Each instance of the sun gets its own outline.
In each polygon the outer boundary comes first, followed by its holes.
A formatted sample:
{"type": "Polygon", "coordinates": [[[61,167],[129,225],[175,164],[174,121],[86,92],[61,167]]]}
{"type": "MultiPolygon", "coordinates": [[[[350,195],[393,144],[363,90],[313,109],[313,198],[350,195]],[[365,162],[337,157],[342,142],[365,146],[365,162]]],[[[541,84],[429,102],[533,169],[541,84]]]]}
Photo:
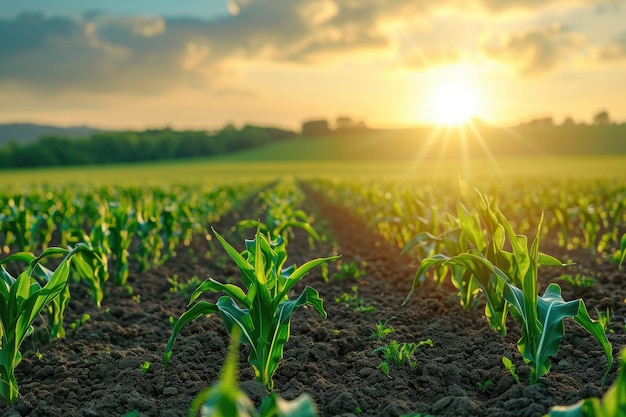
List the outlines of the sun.
{"type": "Polygon", "coordinates": [[[429,105],[432,120],[437,124],[447,126],[462,125],[469,122],[473,118],[478,115],[480,108],[480,98],[475,88],[470,84],[458,81],[451,81],[437,85],[432,91],[429,100],[429,105]]]}

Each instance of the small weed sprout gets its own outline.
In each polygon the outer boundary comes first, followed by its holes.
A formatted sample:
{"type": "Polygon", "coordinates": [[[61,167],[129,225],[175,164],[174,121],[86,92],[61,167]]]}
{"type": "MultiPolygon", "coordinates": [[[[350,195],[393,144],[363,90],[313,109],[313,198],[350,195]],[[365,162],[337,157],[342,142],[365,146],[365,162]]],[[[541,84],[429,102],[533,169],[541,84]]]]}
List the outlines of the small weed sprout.
{"type": "Polygon", "coordinates": [[[88,321],[92,318],[91,317],[88,313],[84,313],[82,317],[76,320],[72,323],[70,324],[70,328],[75,331],[81,327],[88,321]]]}
{"type": "Polygon", "coordinates": [[[586,288],[594,286],[597,282],[596,279],[579,274],[571,275],[567,274],[563,274],[556,278],[558,279],[567,282],[573,286],[579,288],[586,288]]]}
{"type": "Polygon", "coordinates": [[[150,367],[151,363],[149,361],[145,361],[140,367],[142,373],[145,374],[147,373],[150,367]]]}
{"type": "Polygon", "coordinates": [[[481,381],[476,382],[476,386],[482,391],[486,390],[489,386],[493,385],[493,381],[490,379],[489,379],[484,382],[479,382],[481,381]]]}
{"type": "Polygon", "coordinates": [[[609,324],[611,320],[611,313],[608,306],[604,312],[599,310],[600,309],[595,309],[598,317],[597,321],[599,322],[604,330],[605,334],[608,333],[614,333],[614,331],[610,329],[609,328],[609,324]]]}
{"type": "Polygon", "coordinates": [[[348,262],[342,262],[338,268],[338,271],[334,274],[335,279],[340,280],[350,279],[357,280],[365,276],[366,271],[363,268],[368,264],[364,261],[360,262],[358,265],[356,261],[350,261],[348,262]]]}
{"type": "Polygon", "coordinates": [[[379,339],[394,332],[394,328],[388,323],[398,317],[394,316],[384,322],[378,322],[375,327],[372,331],[371,338],[378,340],[379,339]]]}
{"type": "Polygon", "coordinates": [[[167,282],[171,285],[169,291],[172,293],[179,293],[188,298],[192,295],[196,288],[198,288],[202,282],[197,276],[192,277],[185,283],[180,282],[178,274],[174,274],[171,278],[167,278],[167,282]]]}
{"type": "Polygon", "coordinates": [[[375,311],[375,306],[366,306],[363,298],[358,296],[358,286],[355,285],[351,287],[352,293],[350,294],[344,292],[340,297],[335,297],[335,302],[340,303],[345,303],[346,307],[358,312],[367,313],[375,311]]]}
{"type": "Polygon", "coordinates": [[[421,346],[426,345],[433,346],[432,340],[429,339],[415,343],[401,343],[396,340],[392,340],[387,344],[375,349],[372,353],[383,352],[383,361],[386,365],[379,366],[385,375],[389,376],[388,365],[390,363],[397,366],[409,365],[412,370],[416,367],[417,363],[411,359],[415,351],[421,346]]]}

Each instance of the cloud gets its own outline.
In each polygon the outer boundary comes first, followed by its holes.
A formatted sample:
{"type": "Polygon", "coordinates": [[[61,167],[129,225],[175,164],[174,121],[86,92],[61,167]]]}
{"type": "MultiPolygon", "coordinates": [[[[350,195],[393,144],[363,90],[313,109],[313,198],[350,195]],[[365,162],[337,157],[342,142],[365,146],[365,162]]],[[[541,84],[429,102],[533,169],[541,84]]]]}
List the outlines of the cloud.
{"type": "Polygon", "coordinates": [[[547,28],[532,29],[524,32],[512,34],[508,33],[489,40],[483,46],[483,52],[490,58],[515,67],[522,76],[534,76],[546,74],[566,62],[571,55],[578,53],[585,44],[585,40],[583,36],[565,29],[558,25],[553,25],[547,28]]]}
{"type": "Polygon", "coordinates": [[[415,51],[405,56],[403,63],[407,68],[418,71],[448,64],[453,64],[458,62],[462,59],[461,52],[453,49],[429,49],[425,50],[415,51]]]}
{"type": "MultiPolygon", "coordinates": [[[[532,10],[550,4],[577,4],[577,0],[234,0],[228,0],[229,15],[213,20],[179,17],[128,17],[109,15],[103,12],[88,13],[80,18],[48,17],[36,13],[24,14],[0,21],[0,85],[10,85],[47,94],[71,92],[123,92],[129,94],[152,94],[182,87],[203,88],[218,88],[234,69],[234,62],[261,60],[322,65],[336,58],[357,52],[398,52],[397,58],[413,69],[420,69],[426,62],[437,65],[458,61],[463,51],[448,42],[430,43],[428,28],[415,47],[423,53],[417,55],[394,49],[398,41],[386,30],[390,24],[401,23],[408,25],[413,21],[430,21],[435,11],[443,9],[467,16],[479,10],[495,13],[517,8],[532,10]]],[[[575,35],[565,31],[536,30],[492,41],[484,50],[490,58],[518,65],[522,74],[531,75],[547,71],[558,65],[580,42],[575,35]]],[[[457,31],[455,27],[437,29],[440,33],[457,31]]],[[[596,5],[616,0],[596,0],[596,5]]]]}
{"type": "Polygon", "coordinates": [[[596,52],[596,56],[599,61],[614,61],[626,59],[626,30],[621,35],[616,38],[613,42],[606,46],[601,47],[597,48],[596,52]]]}

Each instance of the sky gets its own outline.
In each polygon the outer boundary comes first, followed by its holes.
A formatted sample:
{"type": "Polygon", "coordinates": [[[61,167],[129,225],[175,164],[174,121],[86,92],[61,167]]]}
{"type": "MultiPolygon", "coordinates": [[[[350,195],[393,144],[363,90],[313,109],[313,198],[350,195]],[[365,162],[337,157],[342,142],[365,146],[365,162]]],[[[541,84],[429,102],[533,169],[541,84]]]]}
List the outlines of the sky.
{"type": "Polygon", "coordinates": [[[215,129],[228,123],[266,125],[298,129],[303,121],[321,118],[331,121],[346,116],[375,127],[409,126],[426,123],[447,123],[478,117],[492,123],[509,125],[549,116],[558,124],[568,117],[588,124],[599,111],[608,111],[612,120],[626,123],[626,0],[131,0],[32,0],[16,1],[0,0],[0,123],[29,122],[62,125],[86,125],[110,129],[136,129],[168,127],[179,129],[215,129]]]}

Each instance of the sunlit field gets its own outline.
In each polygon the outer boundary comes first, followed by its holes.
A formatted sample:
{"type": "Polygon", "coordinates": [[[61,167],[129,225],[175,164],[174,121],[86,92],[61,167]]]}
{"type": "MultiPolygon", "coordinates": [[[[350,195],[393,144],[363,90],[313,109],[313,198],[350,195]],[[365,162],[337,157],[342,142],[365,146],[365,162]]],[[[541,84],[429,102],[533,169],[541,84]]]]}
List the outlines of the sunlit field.
{"type": "Polygon", "coordinates": [[[0,22],[0,417],[626,417],[626,29],[626,1],[207,0],[59,1],[2,1],[0,22]]]}
{"type": "Polygon", "coordinates": [[[132,184],[155,184],[171,182],[191,183],[240,181],[252,178],[263,180],[275,180],[285,176],[294,176],[301,179],[338,177],[345,178],[392,177],[400,179],[424,179],[445,177],[468,180],[491,179],[513,177],[544,178],[624,178],[626,174],[626,155],[576,156],[533,156],[490,158],[486,156],[477,156],[470,158],[424,159],[416,152],[405,152],[376,145],[374,150],[364,142],[361,147],[345,141],[337,141],[332,138],[321,138],[314,141],[301,139],[213,159],[198,159],[136,164],[127,164],[100,166],[27,169],[0,171],[0,184],[55,183],[132,184]],[[371,155],[385,153],[390,157],[385,161],[370,160],[371,155]]]}

